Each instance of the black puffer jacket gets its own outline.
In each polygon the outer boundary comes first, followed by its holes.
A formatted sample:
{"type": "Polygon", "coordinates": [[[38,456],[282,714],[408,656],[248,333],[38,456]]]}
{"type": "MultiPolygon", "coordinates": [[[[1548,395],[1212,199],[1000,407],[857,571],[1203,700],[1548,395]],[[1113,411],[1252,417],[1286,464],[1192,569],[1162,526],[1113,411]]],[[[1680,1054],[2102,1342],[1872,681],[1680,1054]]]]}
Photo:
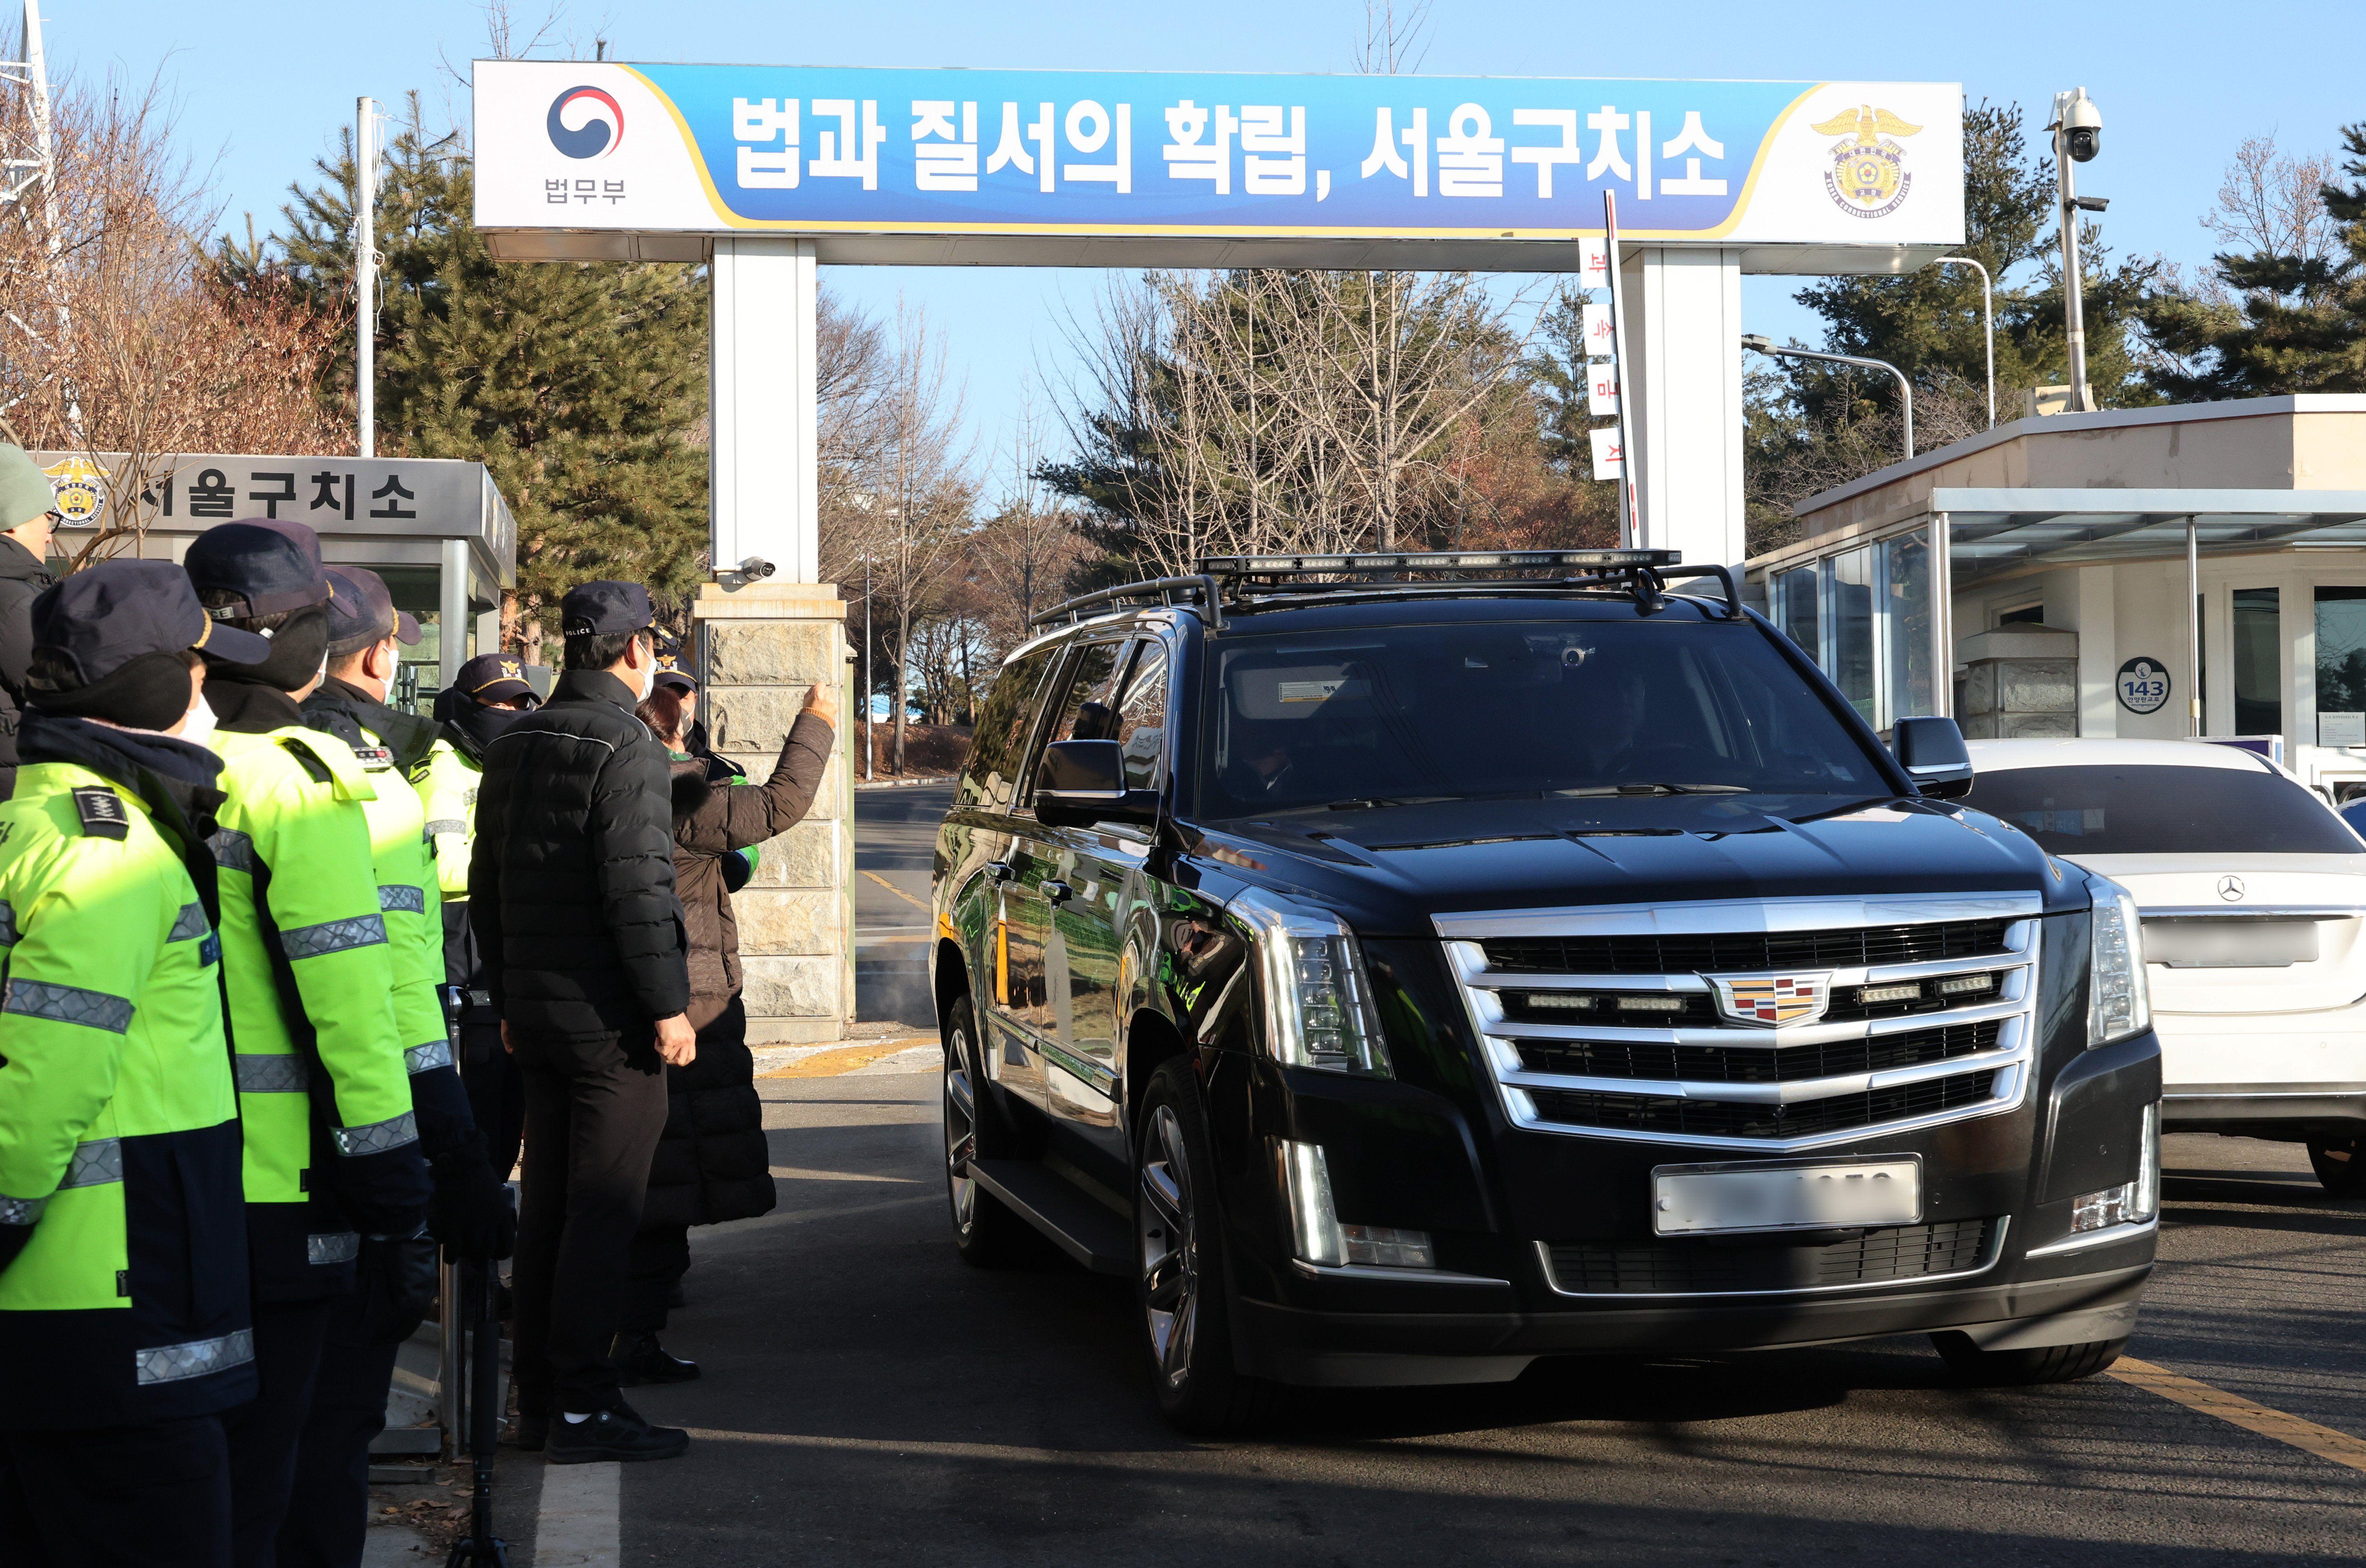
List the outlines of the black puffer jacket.
{"type": "Polygon", "coordinates": [[[734,994],[718,1016],[698,1033],[696,1055],[689,1066],[666,1068],[670,1113],[652,1161],[641,1223],[644,1229],[710,1224],[764,1214],[776,1205],[776,1190],[771,1172],[769,1138],[762,1126],[762,1103],[753,1083],[754,1069],[742,999],[734,994]]]}
{"type": "Polygon", "coordinates": [[[520,1031],[573,1037],[646,1033],[654,1020],[682,1013],[689,998],[685,932],[674,883],[668,754],[633,713],[634,696],[623,682],[603,671],[569,671],[559,679],[550,703],[508,728],[487,747],[471,863],[469,903],[488,987],[502,1020],[520,1031]]]}
{"type": "Polygon", "coordinates": [[[18,763],[18,729],[25,705],[26,677],[31,651],[30,605],[34,598],[55,580],[43,563],[15,539],[0,534],[0,799],[11,795],[18,763]]]}

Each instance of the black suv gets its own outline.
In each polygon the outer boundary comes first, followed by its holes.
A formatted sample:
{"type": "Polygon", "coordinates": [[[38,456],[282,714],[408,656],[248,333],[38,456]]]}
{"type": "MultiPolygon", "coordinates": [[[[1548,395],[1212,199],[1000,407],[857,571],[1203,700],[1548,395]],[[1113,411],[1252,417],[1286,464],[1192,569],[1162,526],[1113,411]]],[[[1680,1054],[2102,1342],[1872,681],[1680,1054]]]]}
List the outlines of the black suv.
{"type": "Polygon", "coordinates": [[[1186,1430],[1214,1431],[1252,1420],[1277,1388],[1507,1381],[1542,1355],[1772,1347],[1924,1332],[1969,1380],[2033,1382],[2084,1377],[2112,1363],[2130,1331],[2157,1235],[2158,1069],[2133,903],[2116,885],[2050,857],[2017,828],[1957,805],[1973,773],[1952,720],[1901,719],[1888,746],[1793,643],[1740,603],[1726,568],[1680,568],[1666,551],[1240,558],[1073,601],[1000,671],[936,851],[932,977],[943,1034],[947,1176],[958,1247],[979,1264],[1012,1258],[1041,1234],[1091,1269],[1132,1277],[1163,1407],[1186,1430]],[[1714,577],[1723,593],[1672,593],[1668,582],[1714,577]]]}

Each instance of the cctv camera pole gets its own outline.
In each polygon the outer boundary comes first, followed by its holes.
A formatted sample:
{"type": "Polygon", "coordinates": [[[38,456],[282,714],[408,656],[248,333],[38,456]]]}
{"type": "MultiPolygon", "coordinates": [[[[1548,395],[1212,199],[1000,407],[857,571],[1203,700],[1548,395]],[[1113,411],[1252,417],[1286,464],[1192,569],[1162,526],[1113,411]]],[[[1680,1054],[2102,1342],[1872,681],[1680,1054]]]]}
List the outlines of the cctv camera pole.
{"type": "MultiPolygon", "coordinates": [[[[377,174],[376,109],[373,98],[365,96],[357,99],[355,148],[355,236],[357,423],[357,457],[374,457],[374,378],[376,268],[374,214],[377,174]]],[[[438,633],[451,636],[451,627],[438,633]]]]}
{"type": "Polygon", "coordinates": [[[867,553],[863,558],[864,574],[864,617],[862,731],[864,747],[863,775],[866,782],[871,782],[873,776],[874,744],[873,732],[872,601],[871,575],[873,562],[867,553]]]}
{"type": "Polygon", "coordinates": [[[2053,140],[2057,167],[2060,237],[2065,293],[2066,328],[2069,367],[2068,409],[2073,412],[2090,412],[2087,389],[2088,376],[2078,233],[2078,214],[2072,161],[2068,154],[2068,130],[2063,123],[2071,94],[2057,95],[2053,140]]]}

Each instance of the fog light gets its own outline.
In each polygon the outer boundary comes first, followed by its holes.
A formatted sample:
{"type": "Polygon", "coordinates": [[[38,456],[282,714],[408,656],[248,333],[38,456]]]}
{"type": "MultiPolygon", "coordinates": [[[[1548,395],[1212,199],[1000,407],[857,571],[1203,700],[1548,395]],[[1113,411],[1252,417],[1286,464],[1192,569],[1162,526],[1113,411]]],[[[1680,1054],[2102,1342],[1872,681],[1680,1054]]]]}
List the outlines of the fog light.
{"type": "Polygon", "coordinates": [[[2132,1182],[2079,1196],[2074,1200],[2071,1228],[2073,1234],[2100,1230],[2132,1222],[2137,1218],[2138,1183],[2132,1182]]]}
{"type": "Polygon", "coordinates": [[[1286,1141],[1280,1145],[1281,1168],[1296,1258],[1318,1267],[1353,1266],[1414,1269],[1436,1269],[1431,1235],[1424,1231],[1338,1223],[1323,1147],[1313,1144],[1286,1141]]]}
{"type": "Polygon", "coordinates": [[[1428,1233],[1414,1230],[1352,1224],[1342,1225],[1347,1260],[1352,1264],[1374,1267],[1418,1269],[1435,1269],[1434,1253],[1428,1233]]]}
{"type": "Polygon", "coordinates": [[[1530,992],[1526,994],[1526,1003],[1530,1009],[1545,1010],[1583,1010],[1591,1009],[1594,1004],[1594,998],[1586,995],[1552,992],[1530,992]]]}
{"type": "Polygon", "coordinates": [[[1996,976],[1990,973],[1954,977],[1941,980],[1937,987],[1938,992],[1944,996],[1977,994],[1995,989],[1996,976]]]}
{"type": "Polygon", "coordinates": [[[1621,1011],[1681,1012],[1685,1005],[1684,998],[1677,996],[1622,996],[1617,998],[1617,1009],[1621,1011]]]}
{"type": "Polygon", "coordinates": [[[1859,1005],[1872,1005],[1898,1001],[1920,999],[1923,994],[1920,984],[1903,984],[1890,986],[1860,987],[1857,996],[1859,1005]]]}
{"type": "Polygon", "coordinates": [[[2158,1108],[2157,1104],[2145,1110],[2140,1128],[2139,1174],[2135,1181],[2079,1196],[2073,1201],[2071,1233],[2076,1234],[2095,1231],[2124,1224],[2143,1224],[2156,1217],[2158,1206],[2158,1108]]]}

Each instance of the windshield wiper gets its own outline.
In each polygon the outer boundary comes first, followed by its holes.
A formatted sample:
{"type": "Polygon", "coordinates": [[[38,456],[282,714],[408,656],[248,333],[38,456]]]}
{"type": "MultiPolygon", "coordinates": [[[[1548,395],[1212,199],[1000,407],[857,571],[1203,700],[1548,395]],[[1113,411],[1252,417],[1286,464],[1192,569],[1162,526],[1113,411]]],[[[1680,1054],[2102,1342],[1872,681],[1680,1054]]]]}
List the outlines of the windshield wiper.
{"type": "Polygon", "coordinates": [[[1753,793],[1749,787],[1727,784],[1686,784],[1655,782],[1562,789],[1552,793],[1560,797],[1605,797],[1627,795],[1638,796],[1670,795],[1723,795],[1753,793]]]}
{"type": "Polygon", "coordinates": [[[1335,811],[1457,802],[1488,801],[1542,798],[1542,793],[1535,790],[1499,792],[1467,792],[1405,796],[1362,796],[1333,801],[1321,809],[1335,811]]]}

